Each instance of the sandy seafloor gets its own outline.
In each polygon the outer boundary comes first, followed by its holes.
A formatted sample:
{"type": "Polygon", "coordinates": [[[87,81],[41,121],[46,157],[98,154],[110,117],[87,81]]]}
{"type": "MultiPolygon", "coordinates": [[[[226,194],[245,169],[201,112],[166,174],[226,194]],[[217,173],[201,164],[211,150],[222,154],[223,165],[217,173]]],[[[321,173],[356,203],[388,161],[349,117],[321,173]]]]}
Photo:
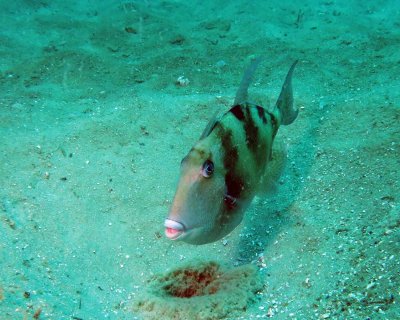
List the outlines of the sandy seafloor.
{"type": "MultiPolygon", "coordinates": [[[[231,310],[223,319],[400,319],[400,213],[399,205],[400,155],[400,6],[398,1],[304,1],[300,4],[283,1],[5,1],[0,3],[0,276],[0,319],[145,319],[151,316],[131,309],[136,300],[146,292],[148,279],[155,274],[164,273],[196,258],[202,261],[214,260],[232,267],[252,263],[258,266],[264,285],[255,302],[243,310],[231,310]],[[280,129],[279,135],[285,139],[288,151],[287,166],[273,193],[256,199],[239,227],[222,241],[202,246],[171,242],[164,237],[163,223],[172,200],[178,178],[180,161],[197,139],[214,111],[231,106],[243,71],[253,56],[266,57],[250,88],[250,99],[267,107],[274,104],[289,66],[295,59],[300,60],[293,79],[295,102],[301,113],[292,125],[280,129]],[[190,81],[187,86],[175,85],[181,75],[190,81]]],[[[164,313],[159,319],[173,319],[164,313]]]]}

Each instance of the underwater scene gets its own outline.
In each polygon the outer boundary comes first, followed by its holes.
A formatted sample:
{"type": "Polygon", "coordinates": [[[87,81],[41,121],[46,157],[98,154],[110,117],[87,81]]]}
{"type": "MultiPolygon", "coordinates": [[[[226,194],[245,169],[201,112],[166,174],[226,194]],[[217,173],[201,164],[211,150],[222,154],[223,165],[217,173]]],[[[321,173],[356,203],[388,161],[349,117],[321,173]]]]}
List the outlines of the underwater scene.
{"type": "Polygon", "coordinates": [[[400,4],[399,0],[211,1],[153,0],[123,1],[0,0],[0,320],[55,319],[89,320],[93,319],[152,320],[274,319],[279,320],[329,319],[400,320],[400,4]]]}

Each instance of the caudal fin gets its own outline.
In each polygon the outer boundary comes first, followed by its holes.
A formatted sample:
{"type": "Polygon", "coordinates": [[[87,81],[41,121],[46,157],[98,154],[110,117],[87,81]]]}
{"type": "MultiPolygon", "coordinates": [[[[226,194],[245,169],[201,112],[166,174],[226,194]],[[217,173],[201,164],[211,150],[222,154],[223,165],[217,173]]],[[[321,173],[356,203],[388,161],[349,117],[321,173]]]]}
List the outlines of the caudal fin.
{"type": "Polygon", "coordinates": [[[292,75],[298,61],[297,59],[292,65],[287,75],[284,83],[282,87],[281,92],[278,99],[276,103],[275,109],[278,109],[281,116],[281,124],[288,125],[292,123],[296,118],[298,114],[299,110],[294,108],[293,103],[292,79],[292,75]]]}

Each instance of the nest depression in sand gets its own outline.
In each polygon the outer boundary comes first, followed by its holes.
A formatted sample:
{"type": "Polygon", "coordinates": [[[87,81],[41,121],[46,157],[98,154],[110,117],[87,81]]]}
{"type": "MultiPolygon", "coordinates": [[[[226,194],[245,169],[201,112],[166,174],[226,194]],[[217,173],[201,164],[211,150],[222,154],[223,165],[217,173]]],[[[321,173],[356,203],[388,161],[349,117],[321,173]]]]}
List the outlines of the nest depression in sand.
{"type": "Polygon", "coordinates": [[[230,269],[215,262],[192,262],[175,269],[164,275],[156,275],[149,280],[146,292],[136,299],[133,308],[134,312],[142,315],[144,319],[221,319],[228,316],[238,315],[246,311],[249,305],[255,301],[258,293],[262,290],[263,286],[256,267],[252,265],[246,265],[230,269]]]}

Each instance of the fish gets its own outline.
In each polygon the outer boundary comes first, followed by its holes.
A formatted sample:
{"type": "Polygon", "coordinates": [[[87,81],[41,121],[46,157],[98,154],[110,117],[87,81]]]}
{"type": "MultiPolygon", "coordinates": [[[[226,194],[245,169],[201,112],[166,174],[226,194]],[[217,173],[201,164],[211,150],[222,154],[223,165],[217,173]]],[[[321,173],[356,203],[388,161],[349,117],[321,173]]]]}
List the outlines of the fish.
{"type": "Polygon", "coordinates": [[[182,160],[180,167],[180,177],[168,216],[164,222],[165,234],[168,239],[182,241],[189,244],[198,245],[211,243],[219,240],[230,233],[240,224],[247,209],[262,186],[271,179],[271,169],[274,165],[273,144],[280,125],[289,125],[297,118],[299,111],[294,105],[293,100],[292,77],[297,61],[292,64],[287,74],[279,96],[275,105],[270,111],[254,103],[248,102],[248,89],[256,70],[263,58],[256,58],[245,71],[235,97],[234,102],[228,111],[215,115],[208,123],[199,139],[182,160]]]}

